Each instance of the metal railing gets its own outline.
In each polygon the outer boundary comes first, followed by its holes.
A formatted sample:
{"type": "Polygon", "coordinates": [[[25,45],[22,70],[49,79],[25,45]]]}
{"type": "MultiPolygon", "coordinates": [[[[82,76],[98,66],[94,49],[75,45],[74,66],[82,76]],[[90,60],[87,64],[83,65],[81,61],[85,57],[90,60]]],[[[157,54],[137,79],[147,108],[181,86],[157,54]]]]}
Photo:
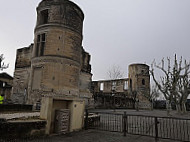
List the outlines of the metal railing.
{"type": "Polygon", "coordinates": [[[96,129],[106,131],[116,132],[120,132],[124,134],[125,137],[127,135],[125,134],[130,134],[148,136],[156,138],[177,140],[184,141],[190,141],[190,119],[177,118],[167,117],[158,117],[150,116],[136,115],[126,114],[126,112],[123,114],[108,113],[102,112],[90,113],[86,112],[87,116],[86,114],[85,121],[85,128],[88,129],[96,129]]]}

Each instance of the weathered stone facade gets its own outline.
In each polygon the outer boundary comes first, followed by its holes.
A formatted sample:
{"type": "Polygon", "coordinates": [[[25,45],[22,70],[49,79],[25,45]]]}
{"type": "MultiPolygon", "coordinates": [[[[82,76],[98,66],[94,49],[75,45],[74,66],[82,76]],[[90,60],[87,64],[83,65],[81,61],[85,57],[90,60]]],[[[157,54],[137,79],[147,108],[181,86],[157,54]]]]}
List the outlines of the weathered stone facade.
{"type": "Polygon", "coordinates": [[[130,108],[134,108],[134,102],[132,97],[128,92],[128,78],[123,78],[125,79],[106,80],[94,81],[92,83],[92,90],[94,98],[94,104],[96,108],[130,108]]]}
{"type": "Polygon", "coordinates": [[[135,95],[135,98],[138,103],[139,101],[139,108],[148,108],[152,107],[150,105],[149,99],[150,93],[150,81],[149,66],[145,64],[132,64],[130,65],[129,66],[129,76],[128,74],[129,80],[129,91],[135,95]]]}
{"type": "Polygon", "coordinates": [[[98,107],[116,107],[120,108],[123,107],[129,108],[133,108],[137,107],[136,105],[138,102],[138,107],[144,109],[150,108],[150,104],[148,99],[150,95],[150,83],[149,66],[145,64],[132,64],[130,65],[129,66],[129,73],[128,78],[124,79],[109,80],[93,81],[92,84],[92,91],[94,95],[95,106],[98,107]]]}
{"type": "Polygon", "coordinates": [[[13,91],[11,96],[11,100],[15,103],[22,104],[26,103],[27,96],[28,90],[28,85],[30,77],[31,71],[31,60],[32,54],[31,54],[33,50],[33,44],[32,44],[28,47],[22,48],[17,50],[16,60],[15,65],[14,77],[13,82],[13,91]]]}
{"type": "Polygon", "coordinates": [[[72,2],[68,0],[42,0],[37,8],[37,23],[35,29],[34,44],[27,48],[18,49],[17,52],[16,66],[15,68],[13,88],[13,100],[18,103],[23,103],[34,104],[39,101],[40,101],[42,96],[67,97],[80,97],[85,98],[87,103],[92,98],[92,94],[90,92],[90,85],[92,74],[91,75],[90,55],[83,49],[82,44],[82,34],[84,15],[81,9],[77,5],[72,2]]]}

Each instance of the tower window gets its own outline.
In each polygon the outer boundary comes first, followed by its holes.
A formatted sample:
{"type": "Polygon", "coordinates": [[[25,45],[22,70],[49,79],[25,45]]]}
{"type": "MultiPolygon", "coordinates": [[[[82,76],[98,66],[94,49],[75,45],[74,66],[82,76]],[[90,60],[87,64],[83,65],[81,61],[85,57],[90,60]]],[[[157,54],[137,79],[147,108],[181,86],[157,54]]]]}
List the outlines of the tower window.
{"type": "Polygon", "coordinates": [[[132,79],[130,79],[130,88],[132,91],[132,79]]]}
{"type": "Polygon", "coordinates": [[[124,90],[127,90],[128,88],[128,81],[125,81],[124,84],[124,90]]]}
{"type": "Polygon", "coordinates": [[[103,91],[104,89],[104,83],[100,83],[100,91],[103,91]]]}
{"type": "Polygon", "coordinates": [[[41,10],[40,17],[40,24],[47,24],[48,22],[48,10],[47,9],[42,11],[41,10]]]}
{"type": "Polygon", "coordinates": [[[144,70],[141,70],[141,74],[144,74],[144,70]]]}
{"type": "Polygon", "coordinates": [[[112,91],[115,91],[116,89],[116,85],[117,85],[116,81],[113,81],[112,84],[112,91]]]}
{"type": "Polygon", "coordinates": [[[145,85],[145,79],[142,79],[142,85],[145,85]]]}
{"type": "Polygon", "coordinates": [[[42,34],[37,36],[37,40],[36,49],[36,56],[43,56],[44,55],[44,51],[46,39],[46,34],[44,33],[42,34]]]}

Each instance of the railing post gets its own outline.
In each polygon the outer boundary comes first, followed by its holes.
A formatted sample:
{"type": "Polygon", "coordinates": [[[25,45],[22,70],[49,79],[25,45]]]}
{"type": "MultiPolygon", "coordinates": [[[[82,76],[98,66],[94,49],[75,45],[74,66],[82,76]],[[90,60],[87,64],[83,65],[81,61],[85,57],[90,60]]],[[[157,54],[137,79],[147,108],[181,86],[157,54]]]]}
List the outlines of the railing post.
{"type": "Polygon", "coordinates": [[[88,109],[86,109],[85,120],[85,130],[88,130],[88,109]]]}
{"type": "Polygon", "coordinates": [[[155,140],[159,139],[158,138],[158,119],[159,118],[155,117],[155,140]]]}
{"type": "Polygon", "coordinates": [[[126,125],[127,121],[126,123],[127,118],[126,120],[127,116],[125,111],[124,113],[123,118],[123,132],[125,137],[126,135],[126,125]]]}

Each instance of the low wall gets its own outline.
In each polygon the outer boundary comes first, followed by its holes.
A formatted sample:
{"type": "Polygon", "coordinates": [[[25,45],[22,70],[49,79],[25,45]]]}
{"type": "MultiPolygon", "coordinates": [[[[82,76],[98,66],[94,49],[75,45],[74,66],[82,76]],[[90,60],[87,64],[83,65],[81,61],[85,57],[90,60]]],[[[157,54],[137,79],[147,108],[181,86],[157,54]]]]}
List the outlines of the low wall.
{"type": "Polygon", "coordinates": [[[29,105],[17,104],[0,104],[0,112],[7,111],[5,112],[10,111],[23,111],[21,112],[26,111],[32,111],[32,109],[33,105],[29,105]]]}
{"type": "Polygon", "coordinates": [[[0,132],[1,136],[0,137],[0,142],[1,140],[16,139],[25,138],[29,138],[33,136],[45,135],[45,129],[46,121],[42,120],[29,120],[27,121],[14,121],[10,122],[2,121],[0,123],[0,132]]]}

